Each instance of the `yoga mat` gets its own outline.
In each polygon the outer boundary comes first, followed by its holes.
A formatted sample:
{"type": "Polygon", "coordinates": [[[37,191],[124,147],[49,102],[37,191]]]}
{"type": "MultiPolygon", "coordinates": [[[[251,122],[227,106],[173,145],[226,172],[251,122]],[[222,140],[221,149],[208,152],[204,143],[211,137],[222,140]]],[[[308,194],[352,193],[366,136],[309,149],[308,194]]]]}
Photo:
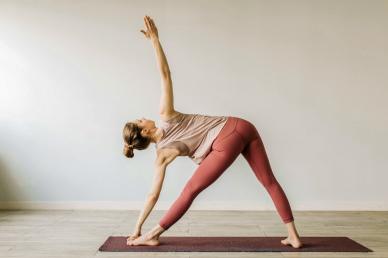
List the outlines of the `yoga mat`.
{"type": "Polygon", "coordinates": [[[294,248],[290,246],[281,245],[280,240],[286,237],[204,237],[184,236],[180,237],[176,236],[159,236],[160,245],[156,246],[130,246],[126,244],[128,236],[110,236],[99,249],[99,251],[118,252],[373,252],[372,250],[362,245],[347,237],[300,237],[304,246],[300,248],[294,248]]]}

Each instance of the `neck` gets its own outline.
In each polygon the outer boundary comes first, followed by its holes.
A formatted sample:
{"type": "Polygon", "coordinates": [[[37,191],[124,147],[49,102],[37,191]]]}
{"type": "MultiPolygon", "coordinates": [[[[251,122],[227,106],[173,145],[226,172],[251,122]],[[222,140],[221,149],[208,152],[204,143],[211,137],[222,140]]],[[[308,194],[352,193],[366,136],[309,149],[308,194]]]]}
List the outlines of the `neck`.
{"type": "Polygon", "coordinates": [[[160,140],[163,136],[163,132],[161,128],[156,128],[155,132],[154,133],[151,138],[151,141],[155,143],[159,142],[160,140]]]}

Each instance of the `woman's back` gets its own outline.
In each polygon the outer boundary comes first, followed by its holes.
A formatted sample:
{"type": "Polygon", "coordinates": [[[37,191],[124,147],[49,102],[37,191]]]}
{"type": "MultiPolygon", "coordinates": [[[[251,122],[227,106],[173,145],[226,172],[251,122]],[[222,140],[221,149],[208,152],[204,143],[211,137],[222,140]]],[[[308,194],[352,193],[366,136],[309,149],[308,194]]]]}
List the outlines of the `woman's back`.
{"type": "Polygon", "coordinates": [[[163,136],[160,141],[156,143],[155,147],[158,149],[165,148],[175,148],[179,150],[181,156],[189,156],[195,163],[200,164],[209,152],[212,143],[225,124],[228,118],[227,116],[215,116],[196,114],[190,114],[178,112],[178,115],[166,121],[162,121],[160,126],[163,130],[163,136]]]}

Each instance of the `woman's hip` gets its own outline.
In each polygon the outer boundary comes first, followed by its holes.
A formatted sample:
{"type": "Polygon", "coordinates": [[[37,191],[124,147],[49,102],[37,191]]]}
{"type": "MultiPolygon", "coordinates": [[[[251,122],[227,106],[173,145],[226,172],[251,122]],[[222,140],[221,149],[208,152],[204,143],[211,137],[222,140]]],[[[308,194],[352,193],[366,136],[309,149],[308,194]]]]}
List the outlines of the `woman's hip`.
{"type": "Polygon", "coordinates": [[[217,150],[225,150],[226,147],[233,148],[239,148],[243,147],[247,143],[254,139],[259,137],[257,130],[254,125],[250,122],[242,118],[231,116],[229,116],[224,126],[219,133],[215,139],[213,143],[213,148],[217,150]]]}

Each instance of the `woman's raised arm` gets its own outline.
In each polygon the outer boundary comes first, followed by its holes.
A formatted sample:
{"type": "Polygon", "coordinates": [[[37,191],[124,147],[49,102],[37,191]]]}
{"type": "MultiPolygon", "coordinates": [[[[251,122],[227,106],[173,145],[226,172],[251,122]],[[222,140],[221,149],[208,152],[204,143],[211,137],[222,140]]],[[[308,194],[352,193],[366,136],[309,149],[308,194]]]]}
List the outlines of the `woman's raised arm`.
{"type": "Polygon", "coordinates": [[[160,71],[161,77],[162,93],[161,91],[160,107],[159,111],[160,115],[167,117],[171,116],[175,113],[173,99],[173,90],[171,76],[170,71],[167,60],[159,40],[158,31],[153,20],[149,16],[145,16],[144,20],[147,31],[141,30],[141,32],[145,35],[147,39],[150,39],[154,47],[156,54],[158,67],[160,71]]]}

